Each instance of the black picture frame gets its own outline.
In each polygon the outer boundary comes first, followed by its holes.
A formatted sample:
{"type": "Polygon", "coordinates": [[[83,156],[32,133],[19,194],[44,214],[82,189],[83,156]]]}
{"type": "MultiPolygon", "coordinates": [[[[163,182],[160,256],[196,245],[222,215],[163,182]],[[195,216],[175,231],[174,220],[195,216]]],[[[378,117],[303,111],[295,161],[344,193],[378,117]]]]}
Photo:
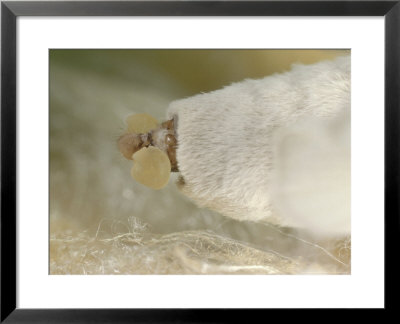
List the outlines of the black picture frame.
{"type": "Polygon", "coordinates": [[[399,167],[400,147],[399,143],[400,115],[400,2],[396,1],[189,1],[114,1],[68,2],[60,1],[24,2],[2,1],[1,6],[1,322],[10,323],[77,323],[180,322],[196,323],[201,322],[235,322],[239,320],[239,313],[249,318],[263,318],[265,310],[240,310],[216,309],[212,310],[174,309],[16,309],[17,292],[16,279],[16,214],[17,210],[16,197],[16,51],[17,32],[16,19],[20,16],[384,16],[385,24],[385,198],[385,310],[396,309],[395,292],[399,282],[396,267],[392,264],[396,258],[400,232],[399,207],[400,203],[399,186],[399,167]]]}

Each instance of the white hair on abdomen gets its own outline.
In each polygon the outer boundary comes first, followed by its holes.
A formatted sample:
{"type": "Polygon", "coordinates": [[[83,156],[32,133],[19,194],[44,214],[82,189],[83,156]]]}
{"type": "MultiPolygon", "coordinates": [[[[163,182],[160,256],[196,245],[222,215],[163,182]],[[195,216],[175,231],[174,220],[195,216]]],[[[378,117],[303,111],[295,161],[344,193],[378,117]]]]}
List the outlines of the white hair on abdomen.
{"type": "Polygon", "coordinates": [[[182,178],[181,191],[200,205],[217,211],[224,215],[240,220],[266,221],[283,226],[305,227],[318,232],[347,233],[350,229],[350,89],[351,81],[350,56],[344,56],[331,61],[324,61],[311,65],[294,65],[291,71],[266,77],[259,80],[245,80],[215,91],[172,102],[169,107],[167,118],[176,118],[178,143],[177,154],[178,165],[182,178]],[[337,177],[330,183],[330,172],[335,172],[337,177]],[[308,166],[307,159],[311,162],[312,168],[308,166]],[[341,130],[339,135],[335,132],[337,128],[341,130]],[[312,176],[319,173],[320,178],[312,176]],[[323,213],[328,218],[325,222],[323,213]]]}

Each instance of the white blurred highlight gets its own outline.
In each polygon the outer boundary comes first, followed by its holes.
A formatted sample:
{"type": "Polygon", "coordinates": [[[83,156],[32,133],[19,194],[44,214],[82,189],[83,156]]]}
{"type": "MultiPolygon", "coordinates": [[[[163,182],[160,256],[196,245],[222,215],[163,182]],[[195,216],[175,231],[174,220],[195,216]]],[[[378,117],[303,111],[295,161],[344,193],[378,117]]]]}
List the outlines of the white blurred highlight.
{"type": "Polygon", "coordinates": [[[285,215],[292,224],[312,232],[315,236],[344,235],[350,235],[350,187],[350,157],[351,153],[350,142],[350,110],[346,110],[331,120],[321,120],[317,118],[305,118],[294,125],[282,129],[277,136],[275,152],[276,160],[275,167],[271,181],[271,194],[275,207],[279,213],[285,215]]]}

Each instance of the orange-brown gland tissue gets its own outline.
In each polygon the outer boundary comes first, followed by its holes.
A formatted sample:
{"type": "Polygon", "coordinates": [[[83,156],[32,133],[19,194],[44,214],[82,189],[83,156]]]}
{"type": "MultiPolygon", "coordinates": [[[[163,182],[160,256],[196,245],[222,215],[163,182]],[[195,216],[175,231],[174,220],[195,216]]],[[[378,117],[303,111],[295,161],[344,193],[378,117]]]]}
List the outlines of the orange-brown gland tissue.
{"type": "Polygon", "coordinates": [[[174,121],[170,120],[166,121],[159,125],[155,119],[149,115],[145,114],[137,114],[128,117],[126,121],[128,125],[127,132],[118,139],[118,148],[124,157],[134,162],[131,172],[131,176],[138,182],[153,189],[160,189],[167,185],[170,176],[170,172],[178,172],[176,153],[177,141],[175,135],[174,121]]]}
{"type": "MultiPolygon", "coordinates": [[[[150,146],[158,146],[154,143],[153,138],[154,134],[158,131],[163,129],[168,131],[165,137],[165,146],[159,148],[167,153],[169,159],[171,164],[171,172],[179,172],[176,156],[176,152],[177,142],[175,135],[174,123],[173,119],[171,119],[162,123],[159,127],[150,131],[147,133],[135,133],[131,131],[132,127],[128,127],[128,132],[120,136],[117,143],[119,151],[120,151],[126,159],[132,160],[132,155],[142,148],[150,146]]],[[[127,121],[129,123],[129,117],[127,121]]]]}

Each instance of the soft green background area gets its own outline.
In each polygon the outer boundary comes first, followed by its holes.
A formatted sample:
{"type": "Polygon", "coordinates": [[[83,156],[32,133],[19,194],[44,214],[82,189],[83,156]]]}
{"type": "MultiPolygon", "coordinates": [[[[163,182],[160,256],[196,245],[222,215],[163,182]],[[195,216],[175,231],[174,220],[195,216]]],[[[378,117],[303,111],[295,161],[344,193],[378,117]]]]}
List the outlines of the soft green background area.
{"type": "MultiPolygon", "coordinates": [[[[261,78],[270,74],[287,70],[295,63],[309,64],[324,59],[330,59],[350,52],[346,50],[50,50],[50,63],[66,65],[71,68],[80,70],[84,73],[91,71],[130,82],[140,76],[141,72],[149,69],[158,72],[158,78],[169,78],[181,87],[179,93],[183,96],[190,96],[202,92],[212,91],[234,82],[240,81],[246,78],[261,78]]],[[[155,82],[149,81],[144,84],[153,87],[155,82]]],[[[148,78],[143,77],[143,81],[148,78]]]]}

